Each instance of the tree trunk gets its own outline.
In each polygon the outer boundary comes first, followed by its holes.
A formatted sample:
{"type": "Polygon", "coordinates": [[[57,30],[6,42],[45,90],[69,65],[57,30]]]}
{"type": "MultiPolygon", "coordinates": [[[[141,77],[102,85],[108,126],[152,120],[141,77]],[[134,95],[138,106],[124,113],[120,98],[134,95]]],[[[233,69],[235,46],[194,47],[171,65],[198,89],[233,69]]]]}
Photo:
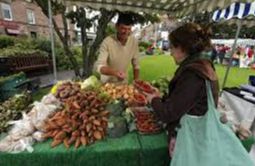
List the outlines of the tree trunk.
{"type": "MultiPolygon", "coordinates": [[[[52,20],[54,27],[54,29],[58,36],[63,46],[65,54],[69,59],[70,61],[76,76],[80,77],[81,76],[79,71],[79,67],[77,62],[72,53],[68,45],[68,37],[67,39],[62,35],[56,22],[54,18],[52,20]]],[[[46,1],[44,0],[36,0],[36,2],[38,5],[42,10],[42,11],[47,18],[49,18],[48,11],[48,6],[46,1]]],[[[63,23],[65,27],[66,26],[64,29],[64,33],[68,35],[68,31],[67,26],[66,19],[63,19],[63,23]]],[[[65,11],[66,10],[62,11],[62,19],[64,16],[64,14],[63,14],[65,11]]]]}
{"type": "Polygon", "coordinates": [[[104,9],[101,9],[101,16],[98,22],[97,33],[96,32],[96,37],[92,45],[89,49],[89,54],[88,59],[89,57],[89,62],[88,71],[89,75],[91,75],[93,71],[93,67],[95,62],[97,58],[97,57],[96,53],[100,45],[105,37],[106,33],[106,29],[108,24],[114,16],[116,13],[116,11],[108,11],[104,9]]]}
{"type": "Polygon", "coordinates": [[[86,31],[86,26],[87,28],[88,21],[86,17],[86,12],[84,8],[80,7],[77,12],[78,12],[78,16],[77,19],[80,26],[81,32],[82,49],[83,66],[82,78],[86,78],[89,77],[90,73],[87,71],[89,71],[88,69],[89,65],[88,54],[88,39],[86,31]]]}
{"type": "MultiPolygon", "coordinates": [[[[62,17],[64,28],[64,36],[62,42],[64,49],[65,53],[68,57],[73,67],[73,69],[75,73],[76,76],[81,77],[79,69],[79,66],[73,54],[69,48],[68,39],[69,41],[68,36],[68,31],[67,22],[64,11],[63,11],[61,15],[62,17]]],[[[62,35],[60,31],[59,32],[59,28],[58,30],[54,30],[58,32],[57,34],[62,37],[62,35]]],[[[54,28],[56,23],[54,20],[54,28]]]]}

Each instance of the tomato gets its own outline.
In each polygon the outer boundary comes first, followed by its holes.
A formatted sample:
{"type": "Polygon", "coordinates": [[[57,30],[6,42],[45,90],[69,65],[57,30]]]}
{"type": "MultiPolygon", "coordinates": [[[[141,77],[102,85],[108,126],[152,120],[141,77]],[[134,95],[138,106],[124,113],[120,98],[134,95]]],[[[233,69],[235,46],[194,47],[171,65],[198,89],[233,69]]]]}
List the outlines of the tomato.
{"type": "Polygon", "coordinates": [[[146,92],[147,93],[153,93],[154,91],[153,87],[148,83],[144,81],[140,80],[136,80],[138,81],[135,81],[135,86],[142,91],[146,92]]]}

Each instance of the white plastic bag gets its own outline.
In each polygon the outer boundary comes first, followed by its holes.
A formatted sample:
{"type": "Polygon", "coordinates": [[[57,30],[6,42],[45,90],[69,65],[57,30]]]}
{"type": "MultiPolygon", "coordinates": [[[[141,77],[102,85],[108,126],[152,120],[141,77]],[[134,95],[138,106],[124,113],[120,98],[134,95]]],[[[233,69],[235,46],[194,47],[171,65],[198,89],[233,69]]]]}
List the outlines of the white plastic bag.
{"type": "Polygon", "coordinates": [[[53,112],[57,110],[57,109],[60,105],[61,104],[58,99],[56,99],[54,95],[50,94],[49,95],[42,97],[44,98],[40,101],[42,102],[35,102],[34,105],[33,109],[30,111],[28,115],[31,119],[32,124],[34,125],[37,130],[41,131],[43,130],[44,122],[53,112]]]}
{"type": "Polygon", "coordinates": [[[35,130],[34,126],[31,122],[29,115],[28,117],[23,111],[22,116],[23,118],[20,120],[7,122],[10,124],[13,124],[14,125],[8,133],[10,135],[11,135],[14,140],[17,140],[32,134],[35,130]]]}
{"type": "Polygon", "coordinates": [[[45,96],[44,96],[41,101],[41,103],[43,103],[47,105],[53,105],[57,107],[59,107],[61,103],[53,94],[49,94],[45,96]]]}
{"type": "Polygon", "coordinates": [[[41,142],[45,140],[44,136],[43,138],[44,133],[40,131],[35,131],[37,132],[34,132],[32,136],[37,142],[41,142]]]}
{"type": "Polygon", "coordinates": [[[13,124],[13,126],[6,137],[0,141],[0,151],[12,153],[18,153],[27,150],[28,152],[32,152],[33,150],[32,146],[35,141],[43,141],[43,133],[41,132],[44,125],[44,121],[48,118],[50,114],[57,110],[61,103],[51,94],[50,94],[42,98],[41,102],[36,102],[34,103],[34,107],[32,109],[28,114],[22,113],[22,119],[17,121],[10,121],[9,124],[13,124]],[[35,131],[38,130],[40,131],[35,131]]]}
{"type": "Polygon", "coordinates": [[[31,153],[32,151],[33,153],[32,143],[33,145],[34,141],[32,137],[31,136],[27,137],[23,137],[23,138],[18,140],[14,140],[11,136],[7,136],[7,137],[2,140],[1,139],[0,146],[0,151],[5,152],[14,153],[18,153],[26,150],[31,153]]]}

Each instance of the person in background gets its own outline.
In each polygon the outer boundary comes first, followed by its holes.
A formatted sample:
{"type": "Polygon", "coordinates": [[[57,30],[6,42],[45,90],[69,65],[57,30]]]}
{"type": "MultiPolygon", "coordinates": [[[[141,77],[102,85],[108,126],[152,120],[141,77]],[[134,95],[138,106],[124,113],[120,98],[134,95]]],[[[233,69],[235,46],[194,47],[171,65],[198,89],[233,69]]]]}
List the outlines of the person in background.
{"type": "Polygon", "coordinates": [[[250,46],[248,50],[247,55],[251,64],[252,60],[253,62],[254,52],[254,46],[250,46]]]}
{"type": "Polygon", "coordinates": [[[239,63],[239,67],[242,68],[248,68],[248,66],[250,62],[250,61],[247,54],[247,49],[244,47],[240,47],[239,51],[240,49],[239,63]]]}
{"type": "Polygon", "coordinates": [[[241,52],[240,51],[240,50],[241,49],[239,45],[236,49],[236,50],[233,55],[232,58],[233,58],[232,61],[232,65],[235,66],[239,66],[239,61],[241,52]]]}
{"type": "Polygon", "coordinates": [[[216,49],[216,45],[213,45],[211,53],[211,61],[213,62],[217,59],[218,53],[216,49]]]}
{"type": "Polygon", "coordinates": [[[220,44],[219,51],[219,56],[220,64],[223,64],[223,61],[225,57],[226,50],[224,44],[222,44],[221,46],[220,44]]]}
{"type": "Polygon", "coordinates": [[[146,54],[149,55],[153,55],[154,54],[154,50],[155,48],[153,43],[149,45],[146,51],[146,54]]]}
{"type": "Polygon", "coordinates": [[[156,114],[161,121],[167,124],[167,129],[169,137],[169,151],[171,159],[171,166],[211,166],[220,165],[218,166],[234,165],[241,166],[246,165],[252,166],[248,154],[242,146],[240,142],[229,128],[220,122],[220,117],[216,108],[218,101],[219,89],[217,76],[213,64],[208,56],[204,56],[211,46],[209,29],[203,28],[197,24],[193,23],[187,23],[173,31],[169,36],[171,53],[177,65],[179,66],[169,84],[169,93],[161,98],[158,92],[151,94],[146,94],[147,98],[156,114]],[[238,158],[239,162],[229,160],[229,157],[233,159],[233,156],[243,156],[238,158]],[[245,165],[243,160],[247,160],[245,165]]]}
{"type": "Polygon", "coordinates": [[[124,13],[120,13],[116,25],[117,34],[106,37],[102,43],[99,50],[99,55],[98,59],[95,64],[96,69],[100,74],[102,83],[108,82],[123,83],[127,83],[128,79],[128,68],[131,61],[133,69],[133,75],[135,80],[139,78],[139,51],[138,42],[131,34],[131,29],[134,23],[134,19],[131,14],[124,13]]]}

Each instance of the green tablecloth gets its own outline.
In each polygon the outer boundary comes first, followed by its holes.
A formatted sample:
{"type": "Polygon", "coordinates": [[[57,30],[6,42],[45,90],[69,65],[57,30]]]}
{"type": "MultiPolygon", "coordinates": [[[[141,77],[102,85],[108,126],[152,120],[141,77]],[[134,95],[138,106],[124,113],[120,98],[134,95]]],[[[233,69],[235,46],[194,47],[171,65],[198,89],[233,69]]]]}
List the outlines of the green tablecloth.
{"type": "Polygon", "coordinates": [[[168,166],[169,160],[167,146],[167,136],[163,133],[155,135],[140,135],[136,133],[130,133],[120,138],[114,139],[106,139],[89,146],[76,149],[73,148],[67,149],[62,145],[52,149],[49,141],[35,145],[33,153],[24,152],[16,154],[0,153],[0,166],[72,166],[81,166],[79,165],[86,166],[168,166]]]}

